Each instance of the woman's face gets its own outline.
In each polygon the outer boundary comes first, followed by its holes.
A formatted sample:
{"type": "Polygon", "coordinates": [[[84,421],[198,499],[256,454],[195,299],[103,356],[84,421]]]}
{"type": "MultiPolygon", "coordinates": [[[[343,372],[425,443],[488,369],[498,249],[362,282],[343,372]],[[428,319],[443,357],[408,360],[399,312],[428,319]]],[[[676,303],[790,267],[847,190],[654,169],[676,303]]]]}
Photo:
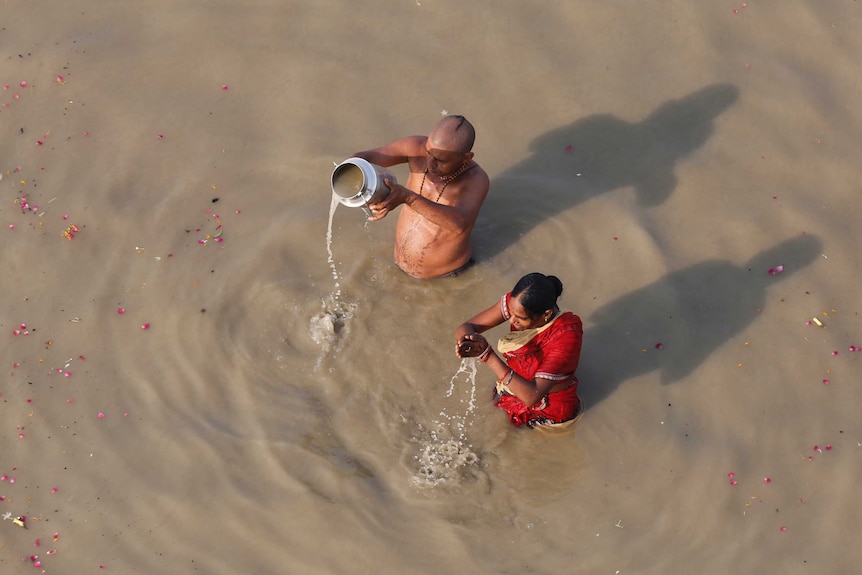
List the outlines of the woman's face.
{"type": "Polygon", "coordinates": [[[535,318],[531,318],[530,315],[520,302],[520,296],[510,298],[509,302],[510,324],[515,331],[520,331],[540,327],[547,322],[551,313],[547,311],[535,318]]]}

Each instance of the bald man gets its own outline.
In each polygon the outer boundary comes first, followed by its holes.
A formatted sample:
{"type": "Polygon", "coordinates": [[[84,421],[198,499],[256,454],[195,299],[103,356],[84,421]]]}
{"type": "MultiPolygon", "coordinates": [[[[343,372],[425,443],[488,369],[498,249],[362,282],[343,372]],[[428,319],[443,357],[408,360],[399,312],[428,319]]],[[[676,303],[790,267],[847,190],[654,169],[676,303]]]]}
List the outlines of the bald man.
{"type": "Polygon", "coordinates": [[[408,136],[382,147],[353,154],[374,164],[385,167],[404,163],[408,164],[410,173],[405,187],[385,180],[391,192],[382,201],[369,205],[372,212],[371,221],[380,220],[399,205],[403,206],[397,222],[394,255],[396,264],[409,275],[421,279],[457,275],[473,263],[473,251],[470,237],[480,209],[489,189],[489,179],[485,171],[473,160],[474,128],[462,115],[444,116],[428,136],[408,136]]]}

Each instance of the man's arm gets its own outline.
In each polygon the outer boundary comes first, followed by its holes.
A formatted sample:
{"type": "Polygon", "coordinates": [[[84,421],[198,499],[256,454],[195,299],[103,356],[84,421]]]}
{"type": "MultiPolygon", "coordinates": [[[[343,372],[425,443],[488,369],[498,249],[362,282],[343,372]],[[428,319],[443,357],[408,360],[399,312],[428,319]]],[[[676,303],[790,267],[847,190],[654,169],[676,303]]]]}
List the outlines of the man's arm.
{"type": "Polygon", "coordinates": [[[487,176],[483,171],[472,176],[459,193],[457,199],[453,205],[442,205],[428,199],[400,185],[393,185],[387,179],[386,184],[390,187],[391,193],[382,201],[369,206],[374,214],[368,221],[376,221],[386,216],[389,212],[399,205],[406,204],[419,215],[443,229],[456,233],[463,233],[470,229],[476,221],[480,209],[489,191],[489,181],[487,176]]]}
{"type": "Polygon", "coordinates": [[[383,167],[387,167],[408,162],[410,157],[420,156],[424,151],[424,145],[427,138],[424,136],[408,136],[381,147],[356,153],[352,156],[361,158],[373,164],[383,167]]]}
{"type": "Polygon", "coordinates": [[[481,207],[487,195],[489,186],[486,176],[482,173],[471,179],[460,192],[454,205],[448,206],[439,204],[417,194],[411,192],[404,203],[424,218],[444,229],[458,233],[464,233],[472,227],[476,220],[481,207]]]}

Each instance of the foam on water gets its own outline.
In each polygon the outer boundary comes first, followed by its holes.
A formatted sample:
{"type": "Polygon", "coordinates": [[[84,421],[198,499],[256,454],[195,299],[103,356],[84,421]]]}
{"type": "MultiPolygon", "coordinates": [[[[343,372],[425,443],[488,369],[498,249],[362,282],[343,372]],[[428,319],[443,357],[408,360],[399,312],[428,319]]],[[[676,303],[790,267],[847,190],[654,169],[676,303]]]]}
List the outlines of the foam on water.
{"type": "Polygon", "coordinates": [[[415,439],[420,445],[418,454],[414,458],[417,469],[410,481],[416,487],[431,488],[443,485],[459,484],[469,467],[479,463],[479,456],[474,452],[467,436],[467,428],[473,425],[473,414],[476,409],[476,383],[477,367],[475,359],[463,358],[459,368],[450,380],[450,386],[444,394],[446,398],[455,396],[456,388],[461,389],[464,396],[459,401],[465,408],[450,414],[445,408],[439,413],[442,419],[433,421],[430,430],[426,431],[419,425],[420,437],[415,439]]]}

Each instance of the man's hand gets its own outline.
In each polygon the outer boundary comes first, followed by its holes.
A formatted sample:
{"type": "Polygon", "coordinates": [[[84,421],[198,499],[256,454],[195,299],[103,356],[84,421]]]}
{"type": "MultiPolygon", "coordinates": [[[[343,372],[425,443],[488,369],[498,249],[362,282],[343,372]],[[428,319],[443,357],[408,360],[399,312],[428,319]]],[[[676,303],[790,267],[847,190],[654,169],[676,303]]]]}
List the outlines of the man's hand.
{"type": "Polygon", "coordinates": [[[389,189],[388,195],[384,198],[374,203],[368,205],[373,215],[368,218],[368,221],[377,221],[385,217],[391,211],[398,206],[406,202],[410,195],[416,194],[400,184],[395,184],[387,178],[383,181],[389,189]]]}

